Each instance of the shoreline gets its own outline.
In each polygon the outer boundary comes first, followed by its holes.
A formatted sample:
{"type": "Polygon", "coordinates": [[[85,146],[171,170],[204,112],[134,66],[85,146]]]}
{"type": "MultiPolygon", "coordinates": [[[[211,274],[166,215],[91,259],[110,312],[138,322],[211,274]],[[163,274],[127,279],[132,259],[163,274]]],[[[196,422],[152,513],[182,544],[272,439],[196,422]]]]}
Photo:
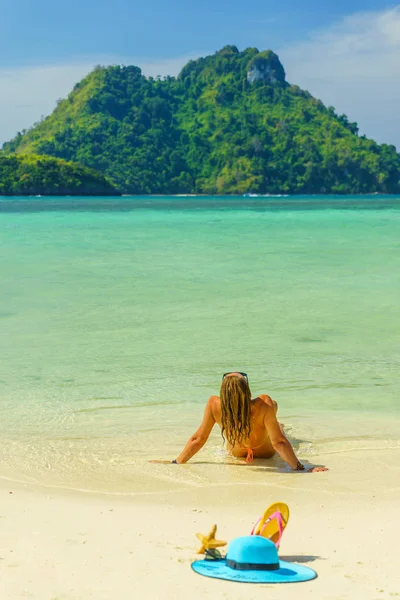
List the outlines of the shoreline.
{"type": "Polygon", "coordinates": [[[334,193],[325,193],[321,192],[298,194],[283,192],[257,194],[249,192],[241,194],[213,194],[199,193],[177,194],[166,194],[162,193],[152,194],[126,194],[113,192],[109,194],[94,194],[82,193],[60,194],[43,194],[39,193],[35,194],[0,194],[0,198],[28,198],[32,199],[53,198],[106,198],[110,199],[131,198],[214,198],[220,199],[227,198],[242,198],[246,199],[263,198],[279,198],[284,199],[291,198],[314,198],[318,197],[329,198],[359,198],[368,197],[375,198],[379,197],[388,198],[396,198],[400,197],[400,193],[384,193],[377,192],[348,194],[334,193]]]}
{"type": "Polygon", "coordinates": [[[17,476],[0,474],[0,489],[11,488],[60,496],[70,496],[81,498],[115,499],[122,502],[148,502],[153,498],[157,502],[160,495],[164,498],[170,497],[177,503],[191,505],[196,497],[197,491],[201,489],[202,501],[217,506],[229,489],[241,490],[240,498],[251,497],[255,489],[260,490],[273,488],[284,493],[315,493],[362,497],[368,497],[373,486],[378,486],[380,494],[384,493],[388,497],[400,498],[400,483],[396,486],[397,479],[395,473],[400,475],[400,447],[394,446],[378,449],[364,448],[313,456],[313,461],[300,456],[302,462],[307,465],[326,465],[329,470],[325,473],[292,472],[278,456],[271,459],[254,459],[253,463],[247,464],[240,460],[230,459],[219,462],[210,460],[206,457],[195,457],[185,464],[180,465],[168,464],[151,464],[146,458],[145,463],[148,477],[154,478],[157,484],[148,489],[136,489],[122,490],[119,486],[119,482],[115,480],[114,488],[105,489],[71,486],[66,483],[56,484],[52,481],[24,480],[17,476]],[[209,480],[204,477],[206,472],[210,473],[209,480]],[[321,480],[325,485],[321,488],[319,484],[321,480]]]}
{"type": "MultiPolygon", "coordinates": [[[[49,437],[36,436],[25,438],[15,437],[3,438],[0,447],[3,462],[0,466],[0,479],[18,485],[39,486],[51,490],[63,490],[91,495],[102,494],[106,496],[147,497],[161,493],[178,492],[200,487],[216,488],[226,485],[263,485],[266,477],[270,483],[285,486],[291,476],[285,462],[276,455],[270,459],[257,459],[245,468],[240,460],[231,457],[223,446],[219,429],[214,429],[206,446],[186,464],[177,469],[172,465],[149,464],[148,460],[170,460],[180,452],[189,434],[196,429],[201,411],[197,406],[195,411],[187,409],[179,424],[172,429],[172,423],[178,423],[178,415],[175,407],[163,412],[164,423],[154,423],[151,432],[133,432],[130,436],[120,435],[102,438],[89,436],[75,440],[70,435],[49,437]]],[[[299,459],[307,465],[325,465],[340,470],[342,462],[357,460],[374,462],[378,455],[388,463],[400,454],[399,424],[400,415],[364,413],[362,423],[357,413],[349,412],[345,414],[304,412],[301,418],[291,414],[289,408],[279,416],[286,426],[286,432],[299,459]]],[[[363,494],[363,486],[358,484],[357,475],[350,483],[350,489],[363,494]]],[[[329,476],[333,491],[340,482],[329,476]]],[[[101,424],[97,419],[96,424],[101,430],[101,424]]]]}

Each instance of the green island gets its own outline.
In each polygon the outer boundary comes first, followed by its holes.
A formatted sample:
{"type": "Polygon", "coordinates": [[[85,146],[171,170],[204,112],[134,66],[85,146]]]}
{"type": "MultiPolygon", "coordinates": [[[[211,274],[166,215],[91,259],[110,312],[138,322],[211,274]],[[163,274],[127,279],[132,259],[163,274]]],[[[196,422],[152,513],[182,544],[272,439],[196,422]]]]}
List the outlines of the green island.
{"type": "Polygon", "coordinates": [[[153,78],[144,76],[136,66],[97,67],[74,88],[66,99],[60,101],[52,114],[27,131],[23,131],[3,146],[2,161],[18,161],[15,172],[10,174],[0,163],[0,194],[11,183],[16,193],[60,193],[69,188],[69,177],[74,190],[83,189],[88,193],[98,186],[128,194],[320,194],[400,193],[400,156],[393,145],[381,144],[359,135],[357,125],[295,85],[287,83],[282,63],[274,52],[249,48],[241,52],[234,46],[226,46],[215,54],[189,62],[177,77],[153,78]],[[46,164],[43,155],[73,162],[46,164]],[[29,159],[37,166],[37,175],[27,176],[29,159]],[[48,181],[50,165],[52,175],[48,181]]]}
{"type": "Polygon", "coordinates": [[[0,153],[0,195],[111,195],[118,195],[118,191],[102,174],[84,166],[57,158],[32,154],[8,154],[0,153]]]}

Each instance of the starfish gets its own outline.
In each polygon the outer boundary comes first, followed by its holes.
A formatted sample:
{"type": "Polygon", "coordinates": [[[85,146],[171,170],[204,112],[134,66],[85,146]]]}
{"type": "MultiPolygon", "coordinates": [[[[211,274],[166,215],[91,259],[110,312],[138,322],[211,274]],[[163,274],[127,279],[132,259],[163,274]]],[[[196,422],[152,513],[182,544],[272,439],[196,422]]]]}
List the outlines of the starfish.
{"type": "Polygon", "coordinates": [[[200,554],[204,554],[206,550],[212,548],[216,548],[221,547],[227,545],[227,541],[217,540],[216,541],[215,537],[217,529],[217,525],[214,525],[211,529],[210,533],[206,536],[200,533],[196,533],[197,538],[201,541],[201,546],[197,553],[200,554]]]}

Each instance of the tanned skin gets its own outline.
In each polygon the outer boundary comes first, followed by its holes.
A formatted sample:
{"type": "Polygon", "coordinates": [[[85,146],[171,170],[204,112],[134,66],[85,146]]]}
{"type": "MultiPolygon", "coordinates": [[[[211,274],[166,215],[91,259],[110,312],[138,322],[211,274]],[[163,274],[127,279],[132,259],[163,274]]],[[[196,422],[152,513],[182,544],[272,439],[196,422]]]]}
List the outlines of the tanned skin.
{"type": "MultiPolygon", "coordinates": [[[[295,471],[299,461],[277,418],[278,405],[268,394],[262,394],[251,401],[251,432],[248,447],[241,446],[227,447],[231,454],[238,458],[245,458],[249,447],[253,450],[254,458],[270,458],[276,453],[295,471]]],[[[176,463],[183,464],[190,460],[206,443],[213,428],[216,423],[221,427],[221,402],[219,396],[210,396],[206,405],[202,422],[196,432],[190,437],[182,451],[176,459],[176,463]]],[[[328,471],[327,467],[317,466],[303,470],[307,472],[313,472],[328,471]]],[[[241,376],[237,372],[226,375],[241,376]]],[[[155,462],[170,462],[168,461],[151,461],[155,462]]]]}

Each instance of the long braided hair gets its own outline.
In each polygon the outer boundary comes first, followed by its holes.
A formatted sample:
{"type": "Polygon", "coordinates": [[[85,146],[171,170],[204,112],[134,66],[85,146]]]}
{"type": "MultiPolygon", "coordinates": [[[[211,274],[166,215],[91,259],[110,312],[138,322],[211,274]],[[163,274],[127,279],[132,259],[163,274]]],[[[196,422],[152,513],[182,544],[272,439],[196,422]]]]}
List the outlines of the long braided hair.
{"type": "Polygon", "coordinates": [[[250,432],[251,392],[246,378],[240,375],[230,375],[223,378],[220,390],[221,410],[221,432],[223,437],[232,448],[247,442],[250,436],[250,432]]]}

